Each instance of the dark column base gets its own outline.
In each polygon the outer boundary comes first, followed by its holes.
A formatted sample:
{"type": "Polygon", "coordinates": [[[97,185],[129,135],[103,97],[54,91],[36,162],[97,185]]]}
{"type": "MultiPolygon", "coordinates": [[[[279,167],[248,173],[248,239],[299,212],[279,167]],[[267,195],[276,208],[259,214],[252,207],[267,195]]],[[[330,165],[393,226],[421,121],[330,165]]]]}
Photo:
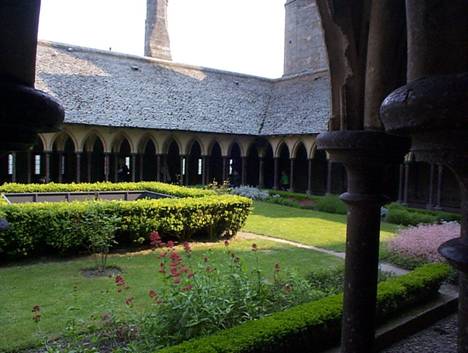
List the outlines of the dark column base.
{"type": "Polygon", "coordinates": [[[383,183],[386,164],[395,163],[401,163],[405,154],[409,148],[409,142],[405,139],[391,136],[381,132],[363,131],[338,131],[318,135],[317,143],[319,149],[324,149],[329,153],[331,160],[343,163],[346,167],[348,178],[348,191],[340,197],[348,206],[346,259],[344,305],[344,310],[342,326],[342,352],[351,353],[373,353],[375,330],[375,315],[377,284],[379,242],[380,222],[380,209],[385,200],[383,193],[383,183]]]}

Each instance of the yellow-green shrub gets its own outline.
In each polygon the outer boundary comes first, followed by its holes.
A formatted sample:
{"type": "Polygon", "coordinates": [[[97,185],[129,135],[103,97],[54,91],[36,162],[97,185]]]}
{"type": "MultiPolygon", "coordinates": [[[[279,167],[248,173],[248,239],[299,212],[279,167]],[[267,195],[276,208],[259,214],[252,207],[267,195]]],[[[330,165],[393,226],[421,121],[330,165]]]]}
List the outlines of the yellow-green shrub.
{"type": "Polygon", "coordinates": [[[28,256],[36,254],[77,253],[86,248],[87,234],[78,227],[86,211],[91,205],[104,215],[115,215],[122,220],[115,240],[121,245],[143,244],[147,240],[149,232],[158,230],[163,238],[171,237],[187,240],[203,237],[217,238],[223,235],[229,236],[235,234],[243,225],[250,211],[251,201],[245,198],[227,195],[191,198],[125,201],[99,201],[81,202],[31,203],[4,205],[0,205],[0,214],[3,214],[10,224],[10,228],[0,234],[0,245],[4,253],[11,257],[28,256]]]}

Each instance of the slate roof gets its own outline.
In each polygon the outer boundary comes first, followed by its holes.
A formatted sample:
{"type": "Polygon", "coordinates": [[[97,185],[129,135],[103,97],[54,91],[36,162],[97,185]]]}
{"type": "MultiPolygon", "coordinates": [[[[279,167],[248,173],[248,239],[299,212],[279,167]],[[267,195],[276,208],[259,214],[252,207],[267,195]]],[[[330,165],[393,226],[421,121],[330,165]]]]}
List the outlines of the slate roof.
{"type": "Polygon", "coordinates": [[[329,82],[326,74],[307,74],[287,79],[272,80],[258,77],[168,62],[147,58],[45,42],[39,42],[36,75],[36,87],[47,92],[60,100],[66,110],[65,123],[105,126],[143,128],[250,135],[278,135],[318,133],[326,130],[329,113],[329,82]]]}

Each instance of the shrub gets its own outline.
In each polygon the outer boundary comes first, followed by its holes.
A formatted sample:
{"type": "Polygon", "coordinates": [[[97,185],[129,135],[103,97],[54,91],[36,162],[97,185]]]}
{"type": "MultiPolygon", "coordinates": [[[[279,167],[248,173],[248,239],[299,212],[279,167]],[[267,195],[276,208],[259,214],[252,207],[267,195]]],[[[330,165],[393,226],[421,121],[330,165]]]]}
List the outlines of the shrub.
{"type": "Polygon", "coordinates": [[[141,244],[146,240],[149,233],[157,229],[164,238],[172,237],[188,240],[192,238],[209,237],[214,239],[223,236],[232,236],[243,226],[251,208],[251,200],[237,196],[227,195],[225,196],[210,196],[198,198],[143,200],[129,202],[125,201],[110,201],[36,203],[14,204],[0,207],[0,214],[4,213],[6,218],[10,223],[10,227],[7,231],[0,233],[0,243],[4,252],[11,257],[28,256],[35,254],[64,254],[77,253],[86,249],[87,245],[88,234],[78,231],[70,231],[75,224],[82,223],[87,211],[90,207],[95,207],[99,214],[107,217],[114,216],[120,218],[119,230],[116,235],[116,241],[121,245],[141,244]]]}
{"type": "Polygon", "coordinates": [[[30,184],[6,183],[0,186],[0,193],[23,193],[46,192],[68,192],[91,191],[120,191],[126,190],[130,191],[137,190],[144,190],[181,197],[198,197],[214,195],[214,191],[195,188],[191,188],[158,182],[123,182],[119,183],[103,182],[97,182],[95,183],[74,183],[66,184],[62,183],[30,184]]]}
{"type": "Polygon", "coordinates": [[[385,220],[390,223],[398,224],[408,226],[410,225],[415,226],[419,224],[431,224],[440,223],[446,221],[461,221],[461,215],[452,213],[437,211],[422,210],[404,207],[403,205],[397,203],[393,203],[387,206],[388,212],[385,220]]]}
{"type": "Polygon", "coordinates": [[[339,197],[336,195],[328,195],[321,197],[317,197],[316,202],[316,204],[314,208],[315,210],[325,212],[339,214],[346,214],[347,210],[346,206],[343,201],[341,201],[339,197]]]}
{"type": "Polygon", "coordinates": [[[294,207],[298,208],[311,209],[323,212],[339,214],[347,214],[347,209],[343,201],[340,200],[339,196],[335,195],[317,196],[313,196],[305,194],[276,190],[269,190],[270,197],[265,200],[265,201],[286,206],[294,207]]]}
{"type": "Polygon", "coordinates": [[[422,263],[433,262],[441,262],[445,260],[438,254],[437,249],[442,243],[456,237],[460,236],[460,225],[455,222],[446,222],[448,223],[429,225],[421,225],[414,227],[410,227],[400,230],[395,237],[387,244],[390,251],[389,257],[393,262],[397,262],[405,267],[410,268],[422,263]]]}
{"type": "MultiPolygon", "coordinates": [[[[190,244],[184,244],[184,254],[179,254],[169,243],[167,248],[160,253],[160,273],[165,284],[160,292],[150,291],[150,296],[155,302],[154,311],[137,321],[141,335],[141,341],[144,346],[139,350],[144,351],[181,342],[194,337],[210,334],[221,329],[228,328],[246,321],[253,320],[271,313],[282,310],[301,303],[324,297],[325,293],[312,289],[309,283],[299,276],[282,271],[278,263],[273,270],[275,275],[273,283],[267,281],[259,271],[258,266],[251,271],[244,266],[241,259],[229,249],[226,241],[226,267],[222,269],[214,267],[208,254],[196,264],[192,262],[190,244]]],[[[254,243],[252,249],[256,254],[257,248],[254,243]]]]}
{"type": "MultiPolygon", "coordinates": [[[[212,335],[192,340],[157,351],[161,353],[258,353],[303,352],[318,351],[329,347],[339,340],[342,311],[342,295],[335,295],[323,299],[300,305],[255,321],[250,321],[235,327],[221,331],[212,335]]],[[[441,264],[433,264],[424,266],[404,276],[392,278],[379,284],[377,300],[377,316],[381,321],[415,304],[419,304],[437,294],[438,288],[448,274],[448,266],[441,264]]]]}
{"type": "Polygon", "coordinates": [[[247,197],[254,200],[264,200],[268,198],[270,194],[266,191],[261,190],[255,187],[249,186],[241,186],[234,188],[231,190],[231,194],[247,197]]]}

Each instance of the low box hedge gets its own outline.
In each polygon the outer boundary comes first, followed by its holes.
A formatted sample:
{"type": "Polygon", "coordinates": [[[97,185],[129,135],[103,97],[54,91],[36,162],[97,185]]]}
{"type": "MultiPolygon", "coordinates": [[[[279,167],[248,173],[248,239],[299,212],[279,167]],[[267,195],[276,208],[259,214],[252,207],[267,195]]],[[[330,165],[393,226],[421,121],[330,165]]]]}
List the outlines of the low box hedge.
{"type": "Polygon", "coordinates": [[[120,245],[140,244],[147,241],[149,232],[158,230],[163,239],[176,238],[187,240],[203,237],[216,238],[226,234],[231,235],[238,231],[243,225],[250,211],[252,202],[246,198],[229,195],[223,196],[210,196],[194,198],[170,198],[154,200],[120,201],[59,202],[53,203],[29,203],[5,205],[0,205],[0,215],[4,216],[10,224],[10,228],[0,234],[0,249],[9,257],[31,256],[37,254],[71,254],[78,253],[86,248],[87,234],[81,231],[79,226],[88,209],[92,206],[94,210],[105,215],[114,215],[120,218],[119,230],[116,234],[116,241],[120,245]]]}
{"type": "Polygon", "coordinates": [[[415,226],[419,224],[433,224],[440,223],[444,221],[461,221],[461,215],[459,214],[440,211],[434,211],[409,208],[397,203],[392,203],[386,206],[388,211],[384,221],[391,223],[398,224],[406,226],[415,226]]]}
{"type": "MultiPolygon", "coordinates": [[[[342,312],[342,295],[335,295],[316,301],[298,306],[255,321],[250,321],[238,326],[224,330],[212,335],[195,339],[157,351],[159,353],[278,353],[289,352],[302,353],[319,352],[339,342],[342,312]]],[[[432,264],[423,266],[404,276],[391,278],[379,284],[378,291],[377,318],[381,321],[415,304],[423,302],[436,295],[440,285],[448,275],[449,269],[447,265],[441,264],[432,264]]]]}
{"type": "Polygon", "coordinates": [[[95,183],[71,183],[67,184],[61,183],[33,184],[7,183],[0,185],[0,193],[24,193],[47,192],[63,192],[96,191],[124,191],[145,190],[180,197],[200,197],[212,195],[215,195],[215,191],[196,188],[192,188],[158,182],[124,182],[120,183],[102,182],[97,182],[95,183]]]}

